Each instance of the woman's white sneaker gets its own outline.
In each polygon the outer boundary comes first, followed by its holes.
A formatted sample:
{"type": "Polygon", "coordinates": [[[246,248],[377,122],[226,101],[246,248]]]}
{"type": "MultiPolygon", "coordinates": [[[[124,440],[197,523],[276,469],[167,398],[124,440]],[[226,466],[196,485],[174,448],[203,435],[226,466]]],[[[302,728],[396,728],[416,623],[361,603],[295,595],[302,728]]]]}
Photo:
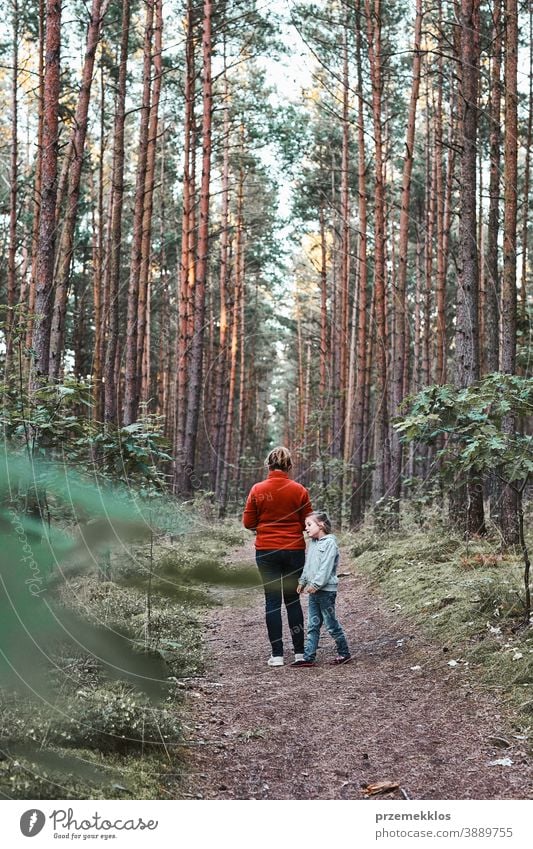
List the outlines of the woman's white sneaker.
{"type": "Polygon", "coordinates": [[[298,654],[295,653],[294,658],[294,662],[302,662],[304,659],[304,653],[298,654]]]}
{"type": "Polygon", "coordinates": [[[274,667],[283,666],[284,664],[284,658],[281,656],[272,656],[267,660],[267,665],[274,667]]]}

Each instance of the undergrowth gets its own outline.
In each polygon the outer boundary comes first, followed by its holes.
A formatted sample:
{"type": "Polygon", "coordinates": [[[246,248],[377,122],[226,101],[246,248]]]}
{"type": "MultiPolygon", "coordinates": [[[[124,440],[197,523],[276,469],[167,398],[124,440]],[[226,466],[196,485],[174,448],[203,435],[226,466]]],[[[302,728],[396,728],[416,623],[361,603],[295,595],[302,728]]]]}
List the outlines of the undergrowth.
{"type": "Polygon", "coordinates": [[[436,515],[423,527],[409,523],[397,532],[380,536],[369,524],[355,535],[347,534],[345,540],[352,553],[357,570],[368,575],[379,587],[395,610],[409,618],[437,645],[442,646],[447,658],[459,658],[460,669],[468,668],[476,677],[480,686],[498,694],[499,698],[515,713],[517,723],[523,733],[533,735],[533,626],[524,621],[523,562],[519,553],[502,553],[497,536],[466,541],[436,515]]]}
{"type": "Polygon", "coordinates": [[[98,568],[91,574],[74,574],[57,590],[58,601],[94,624],[126,634],[136,652],[155,654],[164,661],[168,679],[163,699],[155,702],[123,681],[112,681],[93,654],[60,646],[47,649],[51,663],[50,676],[57,699],[53,703],[5,691],[0,698],[0,736],[3,742],[0,757],[0,799],[173,798],[182,768],[179,752],[182,739],[184,679],[199,677],[204,669],[199,613],[204,605],[216,603],[216,593],[189,577],[221,568],[230,548],[242,542],[242,533],[231,523],[206,524],[200,516],[187,533],[162,535],[154,542],[112,555],[109,562],[110,580],[103,580],[98,568]]]}

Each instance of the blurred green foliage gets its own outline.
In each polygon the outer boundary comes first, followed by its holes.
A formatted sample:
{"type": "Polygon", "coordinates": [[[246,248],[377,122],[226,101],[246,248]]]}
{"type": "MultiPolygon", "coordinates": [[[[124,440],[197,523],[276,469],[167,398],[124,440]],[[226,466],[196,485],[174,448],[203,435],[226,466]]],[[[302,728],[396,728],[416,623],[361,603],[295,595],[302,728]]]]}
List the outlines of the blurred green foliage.
{"type": "Polygon", "coordinates": [[[233,570],[222,565],[229,546],[242,542],[242,532],[226,522],[204,528],[192,505],[183,506],[155,491],[139,493],[135,488],[112,488],[89,473],[79,474],[67,465],[3,451],[0,457],[0,523],[4,542],[0,556],[0,798],[81,798],[96,795],[95,782],[105,789],[105,799],[137,792],[159,795],[162,791],[150,775],[143,775],[141,791],[134,791],[138,772],[127,759],[116,774],[115,756],[155,756],[152,771],[171,769],[169,751],[179,742],[181,725],[177,712],[181,694],[180,679],[201,673],[202,642],[194,608],[218,600],[211,587],[256,588],[258,574],[252,565],[233,570]],[[105,580],[102,563],[107,563],[114,580],[105,580]]]}
{"type": "Polygon", "coordinates": [[[507,374],[492,374],[464,389],[458,389],[450,385],[429,386],[417,395],[406,399],[403,406],[410,412],[397,419],[394,425],[405,442],[416,440],[432,444],[442,440],[438,455],[441,474],[445,481],[453,481],[457,475],[471,470],[481,473],[499,469],[502,477],[508,481],[524,480],[533,470],[533,437],[518,427],[520,420],[533,414],[533,382],[530,378],[507,374]],[[516,426],[511,433],[504,432],[503,425],[505,417],[513,417],[516,426]]]}

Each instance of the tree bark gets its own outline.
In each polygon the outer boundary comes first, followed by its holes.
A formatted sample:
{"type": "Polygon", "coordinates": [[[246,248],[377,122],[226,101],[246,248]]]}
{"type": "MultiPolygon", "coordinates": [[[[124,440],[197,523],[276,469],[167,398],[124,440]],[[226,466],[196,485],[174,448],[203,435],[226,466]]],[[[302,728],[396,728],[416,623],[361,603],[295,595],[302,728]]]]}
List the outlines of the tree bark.
{"type": "Polygon", "coordinates": [[[372,485],[372,500],[375,505],[385,494],[386,443],[387,437],[387,397],[388,377],[386,339],[387,335],[386,324],[385,283],[386,278],[385,259],[385,201],[383,169],[382,116],[382,75],[381,52],[382,43],[381,0],[374,0],[372,9],[370,0],[365,0],[367,22],[372,88],[372,107],[375,147],[375,165],[374,277],[376,352],[374,428],[374,458],[375,466],[372,485]]]}
{"type": "Polygon", "coordinates": [[[105,158],[106,135],[105,130],[106,90],[104,68],[104,64],[101,60],[100,69],[100,143],[99,150],[97,207],[98,213],[97,224],[94,228],[93,239],[93,295],[95,336],[94,340],[93,375],[93,392],[95,416],[96,421],[100,422],[104,421],[104,391],[103,374],[105,351],[105,331],[106,321],[109,311],[109,241],[111,233],[110,222],[110,204],[106,221],[104,202],[105,158]],[[107,248],[108,254],[104,262],[104,245],[106,223],[107,225],[107,248]]]}
{"type": "Polygon", "coordinates": [[[35,353],[34,365],[36,377],[49,378],[49,358],[53,300],[54,296],[54,257],[56,237],[56,219],[55,215],[57,186],[60,76],[61,18],[61,0],[47,0],[46,9],[45,63],[44,76],[43,133],[43,144],[40,152],[41,160],[41,198],[39,222],[39,232],[36,253],[36,287],[35,308],[39,323],[35,327],[33,345],[35,353]]]}
{"type": "MultiPolygon", "coordinates": [[[[479,0],[461,0],[461,77],[460,94],[461,124],[463,143],[461,155],[461,170],[459,248],[461,266],[457,289],[456,341],[456,384],[460,387],[468,387],[479,378],[478,294],[479,288],[479,275],[477,246],[476,169],[479,57],[479,0]]],[[[471,477],[468,482],[466,504],[457,503],[455,515],[461,523],[466,517],[466,532],[475,534],[484,533],[483,492],[479,481],[471,477]]]]}
{"type": "Polygon", "coordinates": [[[351,522],[356,526],[360,525],[364,516],[364,501],[363,466],[365,459],[364,445],[366,436],[365,423],[365,404],[368,380],[367,363],[367,297],[368,275],[367,252],[367,197],[366,174],[365,120],[361,48],[361,37],[362,27],[360,26],[361,4],[358,0],[357,15],[357,82],[358,116],[357,130],[358,136],[358,209],[359,227],[358,274],[358,313],[356,371],[356,382],[354,406],[354,468],[351,507],[351,522]]]}
{"type": "MultiPolygon", "coordinates": [[[[340,295],[340,344],[339,383],[336,394],[338,438],[338,457],[344,457],[344,442],[349,439],[349,433],[346,427],[346,394],[348,365],[349,337],[348,321],[350,274],[350,189],[349,185],[350,171],[350,120],[349,109],[350,87],[348,52],[348,6],[346,10],[343,33],[342,114],[342,147],[341,170],[341,252],[340,295]]],[[[343,469],[343,480],[347,471],[343,469]]]]}
{"type": "MultiPolygon", "coordinates": [[[[241,277],[242,264],[241,259],[243,232],[243,187],[244,175],[241,167],[237,195],[237,214],[234,256],[234,291],[232,309],[230,354],[229,361],[228,402],[227,406],[225,432],[224,463],[222,470],[221,495],[220,509],[222,514],[225,512],[228,500],[229,482],[229,475],[234,459],[232,455],[232,439],[235,404],[239,321],[239,311],[243,281],[241,277]]],[[[287,423],[289,420],[290,410],[287,410],[287,423]]]]}
{"type": "Polygon", "coordinates": [[[219,281],[219,324],[218,351],[216,371],[215,399],[216,405],[215,434],[215,454],[213,463],[214,473],[214,489],[217,499],[220,500],[220,482],[223,459],[223,450],[225,438],[225,418],[223,414],[224,404],[224,382],[227,364],[227,354],[226,350],[228,326],[227,299],[229,259],[229,230],[230,226],[229,215],[230,141],[230,108],[228,80],[226,69],[226,53],[224,44],[224,103],[223,150],[221,212],[220,260],[219,281]]]}
{"type": "MultiPolygon", "coordinates": [[[[501,314],[502,319],[501,372],[514,374],[516,370],[517,290],[517,170],[518,97],[517,82],[518,38],[518,7],[517,0],[505,0],[506,25],[505,30],[505,128],[504,151],[504,208],[503,263],[501,314]]],[[[519,528],[519,504],[516,488],[505,484],[502,491],[501,528],[504,542],[507,546],[518,545],[520,541],[519,528]]],[[[502,429],[510,438],[516,429],[515,417],[511,414],[504,418],[502,429]]]]}
{"type": "Polygon", "coordinates": [[[12,17],[13,49],[13,65],[11,90],[12,97],[11,139],[10,162],[9,206],[9,240],[7,270],[7,303],[8,309],[6,319],[6,347],[4,377],[9,377],[13,352],[13,332],[15,321],[14,309],[17,299],[16,255],[17,250],[18,186],[18,95],[18,48],[19,14],[18,0],[13,0],[12,17]]]}
{"type": "Polygon", "coordinates": [[[195,250],[195,144],[194,110],[195,94],[194,12],[192,0],[188,0],[187,5],[185,46],[186,52],[185,107],[184,126],[184,157],[180,272],[178,290],[179,315],[178,320],[176,405],[174,492],[179,491],[183,484],[184,452],[187,409],[187,386],[189,355],[189,334],[190,292],[194,292],[196,271],[195,250]]]}
{"type": "Polygon", "coordinates": [[[32,232],[31,257],[31,271],[28,298],[28,309],[29,317],[26,334],[26,346],[29,350],[33,345],[35,314],[36,286],[41,203],[42,183],[42,157],[44,130],[44,79],[45,25],[45,0],[39,0],[39,25],[38,96],[38,117],[37,150],[35,169],[32,232]]]}
{"type": "Polygon", "coordinates": [[[240,269],[239,273],[240,279],[239,328],[239,398],[238,421],[238,436],[236,456],[235,496],[237,500],[241,495],[240,490],[242,471],[242,460],[245,444],[246,413],[247,409],[246,399],[247,393],[246,370],[245,327],[245,300],[246,296],[245,277],[245,252],[246,248],[245,239],[244,224],[242,220],[241,225],[243,229],[240,256],[240,269]]]}
{"type": "Polygon", "coordinates": [[[124,140],[128,50],[130,23],[130,0],[122,0],[122,23],[114,129],[110,226],[110,240],[108,286],[109,305],[107,323],[107,340],[104,369],[104,422],[118,424],[118,408],[117,399],[119,388],[119,375],[115,367],[118,347],[119,325],[119,296],[122,238],[122,216],[124,189],[124,174],[125,144],[124,140]]]}
{"type": "Polygon", "coordinates": [[[138,332],[137,347],[138,381],[141,401],[147,403],[149,394],[150,349],[146,339],[149,335],[149,320],[150,288],[151,284],[150,275],[151,241],[156,162],[159,109],[162,79],[162,41],[163,19],[162,0],[156,0],[155,13],[152,92],[148,138],[147,163],[146,170],[142,232],[142,243],[138,308],[138,332]]]}
{"type": "Polygon", "coordinates": [[[489,136],[490,158],[489,199],[487,238],[487,253],[484,267],[485,273],[485,321],[489,331],[485,336],[485,365],[488,373],[497,372],[499,367],[499,317],[500,279],[498,261],[499,214],[500,198],[501,140],[500,110],[501,106],[501,64],[502,40],[501,0],[495,0],[493,16],[491,74],[491,85],[489,111],[490,132],[489,136]]]}
{"type": "Polygon", "coordinates": [[[105,0],[93,0],[87,35],[86,50],[82,75],[82,82],[75,115],[71,142],[72,154],[69,165],[67,207],[60,240],[58,262],[58,272],[55,285],[55,297],[51,331],[49,372],[51,377],[58,379],[60,372],[64,345],[65,323],[69,284],[69,277],[74,245],[74,237],[80,191],[80,183],[84,156],[88,114],[96,52],[100,36],[103,17],[102,11],[108,9],[105,0]]]}
{"type": "MultiPolygon", "coordinates": [[[[437,324],[436,345],[436,382],[443,385],[446,381],[446,273],[447,267],[445,249],[445,200],[443,150],[443,75],[442,38],[439,39],[438,78],[437,102],[435,120],[435,150],[436,172],[437,218],[436,224],[437,234],[437,270],[436,293],[437,324]]],[[[439,20],[442,20],[442,2],[439,0],[439,20]]]]}
{"type": "Polygon", "coordinates": [[[146,0],[146,14],[143,53],[143,88],[139,134],[138,157],[135,197],[127,308],[125,383],[123,420],[127,426],[136,420],[139,401],[139,389],[138,372],[140,365],[138,361],[138,315],[139,285],[143,256],[143,226],[145,203],[145,191],[148,149],[151,90],[153,23],[156,0],[146,0]]]}
{"type": "MultiPolygon", "coordinates": [[[[406,286],[409,238],[411,179],[413,163],[417,105],[419,93],[422,57],[421,50],[421,38],[423,14],[422,9],[422,0],[417,0],[414,34],[413,74],[406,134],[400,212],[400,229],[398,249],[398,268],[393,285],[394,335],[394,348],[392,360],[392,407],[393,415],[398,415],[403,396],[405,360],[407,353],[405,329],[406,323],[406,286]]],[[[398,432],[392,427],[391,432],[391,483],[389,491],[393,499],[393,510],[399,513],[399,502],[401,491],[401,483],[403,451],[398,432]]]]}
{"type": "Polygon", "coordinates": [[[202,171],[200,193],[197,263],[194,299],[194,330],[191,345],[190,369],[187,399],[187,414],[184,449],[185,464],[182,473],[180,491],[191,494],[193,487],[194,468],[202,386],[202,375],[204,336],[205,295],[208,255],[211,148],[212,104],[212,79],[211,64],[212,42],[211,26],[213,5],[211,0],[204,0],[203,41],[203,105],[202,128],[202,171]]]}
{"type": "Polygon", "coordinates": [[[527,270],[530,253],[528,246],[528,229],[530,202],[529,198],[531,175],[531,154],[533,119],[533,4],[529,3],[529,76],[528,113],[526,143],[526,153],[524,171],[522,238],[521,284],[520,289],[520,311],[522,320],[526,320],[527,296],[527,270]]]}

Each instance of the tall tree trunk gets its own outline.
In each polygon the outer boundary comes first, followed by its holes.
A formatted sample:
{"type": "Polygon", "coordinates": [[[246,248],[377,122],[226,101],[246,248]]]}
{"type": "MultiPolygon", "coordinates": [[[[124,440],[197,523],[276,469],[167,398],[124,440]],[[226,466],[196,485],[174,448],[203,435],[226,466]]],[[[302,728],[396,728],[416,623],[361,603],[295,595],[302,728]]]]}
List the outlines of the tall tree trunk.
{"type": "Polygon", "coordinates": [[[13,351],[13,332],[15,321],[14,307],[17,300],[17,282],[16,271],[18,200],[18,75],[18,47],[19,13],[18,0],[13,0],[12,17],[13,48],[12,93],[11,143],[10,160],[9,240],[7,270],[7,304],[8,308],[6,320],[6,348],[4,378],[8,377],[10,370],[13,351]]]}
{"type": "MultiPolygon", "coordinates": [[[[456,341],[456,384],[460,387],[468,387],[479,378],[478,300],[479,282],[476,212],[476,162],[479,60],[480,56],[479,41],[479,0],[461,0],[461,70],[460,103],[462,119],[461,125],[463,144],[461,156],[460,222],[459,231],[460,273],[457,286],[456,341]]],[[[456,517],[461,523],[466,514],[466,529],[468,533],[484,533],[483,492],[479,481],[471,477],[468,482],[467,504],[456,504],[456,517]]]]}
{"type": "Polygon", "coordinates": [[[46,9],[46,25],[43,121],[43,144],[40,152],[41,160],[41,198],[39,222],[39,231],[36,254],[36,286],[35,309],[39,322],[34,331],[35,371],[37,377],[49,377],[49,358],[53,300],[54,296],[54,257],[56,237],[56,219],[55,214],[57,185],[60,75],[61,17],[61,0],[47,0],[46,9]]]}
{"type": "Polygon", "coordinates": [[[215,449],[213,461],[214,475],[214,489],[218,502],[220,498],[220,482],[223,460],[223,450],[225,435],[225,418],[223,414],[224,383],[227,363],[226,345],[228,328],[227,301],[229,258],[229,187],[230,151],[230,119],[229,110],[230,106],[228,80],[226,69],[226,52],[224,43],[224,103],[223,150],[221,212],[220,260],[219,279],[219,325],[218,352],[216,368],[215,400],[216,404],[215,433],[215,449]]]}
{"type": "Polygon", "coordinates": [[[87,302],[88,298],[87,271],[87,260],[84,256],[83,267],[83,272],[81,276],[81,285],[75,289],[74,296],[73,325],[72,337],[73,339],[73,348],[75,353],[74,360],[74,373],[78,381],[82,380],[84,376],[88,373],[90,366],[87,356],[87,340],[88,336],[87,319],[88,315],[87,302]]]}
{"type": "Polygon", "coordinates": [[[505,0],[506,27],[505,32],[505,128],[504,151],[504,218],[503,251],[502,302],[502,336],[501,369],[507,373],[514,373],[516,362],[516,279],[517,185],[517,104],[518,100],[517,89],[518,16],[517,0],[505,0]]]}
{"type": "MultiPolygon", "coordinates": [[[[339,367],[340,377],[336,401],[338,412],[337,418],[338,438],[338,456],[343,457],[345,440],[350,438],[345,426],[348,354],[349,346],[348,312],[349,307],[350,255],[350,190],[349,186],[350,170],[350,123],[349,108],[350,86],[348,51],[348,8],[347,6],[343,30],[342,115],[342,142],[340,191],[341,195],[341,252],[340,293],[340,358],[339,367]]],[[[343,468],[342,483],[347,470],[343,468]]]]}
{"type": "Polygon", "coordinates": [[[171,373],[171,345],[172,325],[168,322],[167,317],[172,315],[170,305],[169,272],[167,262],[166,237],[166,222],[167,210],[166,195],[167,191],[166,166],[166,141],[167,129],[163,124],[161,135],[160,176],[159,199],[159,238],[160,242],[159,259],[159,264],[161,280],[161,302],[158,314],[159,326],[159,340],[156,394],[157,398],[156,411],[158,415],[163,416],[165,436],[172,442],[174,437],[171,418],[169,414],[169,389],[171,373]]]}
{"type": "MultiPolygon", "coordinates": [[[[503,268],[501,302],[502,328],[501,363],[501,372],[514,374],[516,370],[517,289],[517,158],[518,148],[517,144],[518,122],[517,110],[518,102],[517,78],[518,40],[518,7],[517,0],[505,0],[506,25],[505,30],[505,128],[504,151],[504,221],[503,244],[503,268]]],[[[505,485],[502,494],[501,528],[505,545],[519,545],[519,534],[518,498],[516,489],[505,485]]],[[[515,416],[509,415],[504,418],[502,425],[503,432],[510,436],[514,433],[516,425],[515,416]]]]}
{"type": "Polygon", "coordinates": [[[156,0],[154,38],[152,93],[148,139],[148,144],[144,199],[144,207],[142,231],[142,244],[138,307],[138,333],[137,346],[138,382],[140,389],[140,397],[143,402],[148,402],[149,380],[146,371],[150,361],[149,348],[146,344],[146,338],[149,333],[149,322],[148,307],[150,300],[150,274],[151,240],[155,176],[159,107],[162,78],[162,39],[163,19],[162,0],[156,0]]]}
{"type": "MultiPolygon", "coordinates": [[[[442,250],[444,267],[443,271],[444,281],[444,291],[441,301],[443,311],[445,310],[446,300],[445,294],[450,250],[450,235],[454,213],[453,190],[455,181],[456,147],[454,142],[456,126],[453,113],[453,103],[458,98],[457,90],[452,96],[452,115],[450,115],[448,135],[448,151],[444,197],[442,250]]],[[[441,323],[443,335],[443,360],[442,383],[447,382],[448,378],[446,343],[446,327],[445,318],[442,318],[441,323]]],[[[450,86],[456,75],[451,74],[450,86]]]]}
{"type": "MultiPolygon", "coordinates": [[[[104,418],[104,394],[103,371],[105,351],[105,330],[106,320],[109,310],[109,254],[104,265],[104,243],[105,217],[104,210],[105,150],[106,141],[105,126],[105,109],[106,105],[104,64],[101,56],[100,69],[100,139],[98,169],[98,185],[97,206],[98,214],[97,225],[94,229],[93,236],[93,294],[95,334],[94,339],[93,378],[93,392],[95,415],[96,421],[102,422],[104,418]]],[[[107,224],[108,230],[107,248],[109,253],[109,241],[111,233],[109,215],[107,224]]]]}
{"type": "MultiPolygon", "coordinates": [[[[484,337],[484,364],[486,373],[496,373],[499,369],[500,327],[500,289],[499,252],[501,153],[501,108],[502,90],[501,73],[503,24],[501,0],[494,0],[492,15],[492,52],[490,68],[490,89],[488,109],[489,121],[489,149],[490,155],[489,200],[485,263],[484,261],[485,324],[489,331],[484,337]]],[[[494,471],[488,475],[487,487],[490,494],[490,508],[491,518],[497,520],[501,507],[501,482],[494,471]]]]}
{"type": "Polygon", "coordinates": [[[431,317],[432,284],[433,272],[433,241],[436,199],[433,163],[434,159],[431,136],[431,124],[428,107],[428,114],[426,138],[426,175],[425,184],[426,190],[424,256],[425,272],[425,282],[423,300],[423,334],[421,374],[422,388],[431,384],[431,342],[432,338],[431,317]]]}
{"type": "Polygon", "coordinates": [[[528,228],[530,204],[529,198],[531,174],[531,154],[533,119],[533,3],[529,3],[529,73],[528,116],[527,125],[525,166],[524,181],[522,233],[522,252],[520,298],[520,310],[522,319],[526,319],[527,293],[527,267],[530,256],[528,245],[528,228]]]}
{"type": "MultiPolygon", "coordinates": [[[[354,424],[353,420],[355,393],[356,361],[357,351],[359,284],[358,268],[356,269],[355,286],[351,309],[348,370],[346,387],[344,456],[343,461],[342,514],[341,518],[343,525],[351,521],[351,501],[353,490],[353,468],[352,461],[354,453],[354,424]]],[[[307,406],[306,419],[309,415],[309,400],[307,406]]],[[[306,398],[310,396],[307,391],[306,398]]],[[[308,352],[310,342],[308,340],[308,352]]],[[[309,355],[307,362],[309,367],[309,355]]]]}
{"type": "Polygon", "coordinates": [[[320,241],[320,355],[319,369],[320,379],[319,385],[320,421],[318,433],[318,454],[320,455],[328,443],[325,403],[326,399],[327,361],[328,347],[328,323],[327,300],[327,250],[325,216],[324,204],[321,202],[319,213],[320,241]]]}
{"type": "Polygon", "coordinates": [[[118,423],[117,419],[118,407],[117,400],[120,379],[115,366],[118,348],[119,324],[119,294],[121,259],[122,216],[124,189],[124,172],[125,144],[124,140],[128,50],[130,23],[130,0],[122,0],[122,23],[114,129],[110,226],[110,237],[108,285],[108,297],[109,303],[107,323],[107,340],[104,369],[104,417],[106,423],[118,423]]]}
{"type": "Polygon", "coordinates": [[[152,294],[151,279],[149,278],[147,282],[146,293],[146,302],[144,311],[145,315],[145,328],[143,332],[143,348],[139,353],[139,357],[141,365],[140,384],[140,399],[144,406],[145,412],[149,412],[148,405],[151,398],[151,379],[152,367],[151,344],[152,294]]]}
{"type": "MultiPolygon", "coordinates": [[[[405,362],[407,351],[405,330],[406,324],[406,290],[410,216],[409,212],[411,188],[411,180],[414,152],[416,117],[421,71],[421,36],[423,15],[422,8],[422,0],[417,0],[414,34],[413,76],[406,134],[400,212],[400,229],[398,249],[399,266],[394,280],[393,297],[394,321],[394,349],[392,359],[392,407],[393,415],[398,415],[403,396],[405,362]]],[[[401,490],[402,460],[402,445],[397,431],[392,427],[391,432],[391,484],[389,492],[393,499],[393,510],[398,513],[401,490]]]]}
{"type": "MultiPolygon", "coordinates": [[[[232,308],[230,353],[229,360],[228,400],[226,416],[224,456],[224,464],[222,469],[221,498],[220,510],[223,515],[226,509],[229,487],[229,475],[233,462],[232,447],[233,424],[235,405],[238,341],[239,319],[239,308],[241,300],[241,288],[243,284],[241,273],[243,266],[241,262],[243,231],[242,211],[243,207],[243,188],[244,174],[241,167],[237,192],[237,215],[234,256],[234,292],[232,308]]],[[[287,423],[289,420],[289,409],[287,415],[287,423]]]]}
{"type": "Polygon", "coordinates": [[[374,458],[375,466],[372,487],[372,499],[374,504],[381,500],[385,494],[386,443],[387,439],[387,397],[388,377],[387,368],[385,282],[386,278],[385,257],[385,199],[383,171],[382,112],[381,0],[374,0],[372,9],[370,0],[365,0],[368,34],[368,45],[372,87],[372,107],[375,147],[375,183],[374,204],[375,210],[374,235],[375,239],[374,258],[374,280],[376,351],[376,370],[374,424],[375,433],[374,444],[374,458]]]}
{"type": "Polygon", "coordinates": [[[211,151],[212,101],[212,83],[211,64],[212,42],[211,28],[212,12],[212,0],[204,0],[203,41],[203,105],[202,128],[202,171],[200,193],[198,245],[194,301],[194,330],[191,346],[190,373],[188,386],[186,427],[184,449],[184,466],[181,479],[181,491],[187,493],[193,492],[193,475],[201,397],[204,335],[205,295],[208,255],[211,151]]]}
{"type": "MultiPolygon", "coordinates": [[[[441,39],[439,39],[438,80],[437,102],[435,120],[435,150],[436,172],[437,216],[437,271],[436,294],[437,323],[436,346],[436,382],[443,385],[446,381],[446,277],[445,232],[445,200],[443,150],[443,64],[441,39]]],[[[442,2],[439,0],[439,20],[442,20],[442,2]]]]}
{"type": "Polygon", "coordinates": [[[28,296],[28,307],[29,317],[26,334],[26,348],[32,348],[34,330],[38,252],[39,240],[42,185],[42,157],[44,133],[44,69],[45,63],[44,59],[45,45],[45,0],[39,0],[39,25],[38,96],[38,117],[37,150],[35,169],[32,232],[31,261],[31,272],[28,296]]]}
{"type": "Polygon", "coordinates": [[[75,115],[71,142],[72,154],[69,166],[67,206],[59,247],[58,270],[55,288],[55,296],[50,345],[50,354],[49,373],[55,380],[59,377],[63,352],[70,269],[74,245],[74,238],[80,189],[81,174],[84,158],[88,114],[96,52],[102,26],[104,6],[104,0],[93,0],[87,35],[86,50],[82,75],[82,82],[75,115]]]}
{"type": "Polygon", "coordinates": [[[188,377],[190,292],[194,292],[196,270],[195,253],[195,140],[194,113],[195,93],[194,12],[192,0],[188,0],[187,4],[185,49],[186,53],[185,105],[184,128],[184,160],[183,183],[181,253],[178,299],[177,380],[176,393],[176,406],[174,491],[179,491],[183,483],[184,454],[187,407],[187,381],[188,377]]]}
{"type": "Polygon", "coordinates": [[[356,526],[360,524],[364,515],[364,500],[363,467],[365,456],[364,445],[366,432],[365,427],[365,405],[367,381],[367,296],[368,276],[367,253],[367,203],[365,125],[363,81],[361,55],[361,2],[358,0],[357,13],[357,76],[358,120],[357,124],[358,140],[358,214],[359,222],[358,279],[358,302],[357,352],[356,361],[357,365],[354,407],[354,469],[351,508],[351,522],[356,526]]]}
{"type": "Polygon", "coordinates": [[[131,424],[137,417],[139,399],[138,362],[138,315],[139,285],[143,256],[143,226],[145,203],[145,193],[148,149],[151,91],[153,22],[156,0],[146,0],[146,14],[143,53],[143,88],[139,134],[138,157],[134,208],[133,227],[127,306],[126,353],[124,402],[123,420],[126,425],[131,424]]]}
{"type": "Polygon", "coordinates": [[[239,330],[239,398],[238,425],[238,436],[236,456],[235,498],[239,499],[241,495],[240,490],[242,470],[242,460],[245,444],[245,419],[247,406],[246,401],[247,394],[246,375],[245,323],[245,252],[246,248],[245,243],[244,222],[240,222],[243,230],[239,263],[240,267],[239,275],[240,279],[239,330]]]}
{"type": "Polygon", "coordinates": [[[490,331],[484,336],[485,359],[487,373],[497,372],[499,367],[499,297],[500,289],[498,259],[499,209],[500,202],[501,138],[500,112],[501,108],[501,64],[502,40],[501,0],[495,0],[493,15],[491,72],[491,84],[489,110],[490,177],[489,182],[489,203],[487,237],[487,252],[484,266],[485,274],[485,322],[490,331]]]}
{"type": "Polygon", "coordinates": [[[297,367],[297,418],[296,441],[301,445],[303,440],[304,428],[305,385],[304,357],[303,352],[304,345],[302,327],[302,311],[300,301],[300,294],[297,283],[295,294],[295,321],[296,325],[297,367]]]}
{"type": "MultiPolygon", "coordinates": [[[[19,333],[26,333],[28,318],[25,308],[27,308],[31,273],[32,240],[30,224],[34,200],[32,190],[27,190],[25,196],[23,210],[23,217],[21,239],[21,260],[19,277],[20,281],[18,293],[18,302],[24,310],[18,317],[19,333]]],[[[32,184],[31,146],[30,139],[30,116],[26,115],[26,142],[25,146],[26,156],[24,178],[29,188],[32,184]]]]}
{"type": "Polygon", "coordinates": [[[414,324],[413,357],[413,362],[411,386],[411,393],[415,394],[419,392],[423,384],[421,363],[422,359],[422,308],[423,304],[422,287],[422,244],[421,231],[423,228],[423,212],[422,203],[419,203],[417,211],[416,226],[416,248],[415,271],[415,301],[414,324]]]}
{"type": "Polygon", "coordinates": [[[328,442],[329,453],[331,458],[338,459],[341,452],[341,425],[342,421],[340,404],[341,376],[340,370],[342,339],[341,295],[342,255],[342,242],[340,236],[342,232],[342,227],[337,196],[337,173],[340,172],[336,152],[333,148],[330,153],[331,171],[331,235],[332,239],[331,256],[330,293],[331,315],[331,326],[329,356],[329,367],[331,379],[330,390],[330,438],[328,442]]]}

